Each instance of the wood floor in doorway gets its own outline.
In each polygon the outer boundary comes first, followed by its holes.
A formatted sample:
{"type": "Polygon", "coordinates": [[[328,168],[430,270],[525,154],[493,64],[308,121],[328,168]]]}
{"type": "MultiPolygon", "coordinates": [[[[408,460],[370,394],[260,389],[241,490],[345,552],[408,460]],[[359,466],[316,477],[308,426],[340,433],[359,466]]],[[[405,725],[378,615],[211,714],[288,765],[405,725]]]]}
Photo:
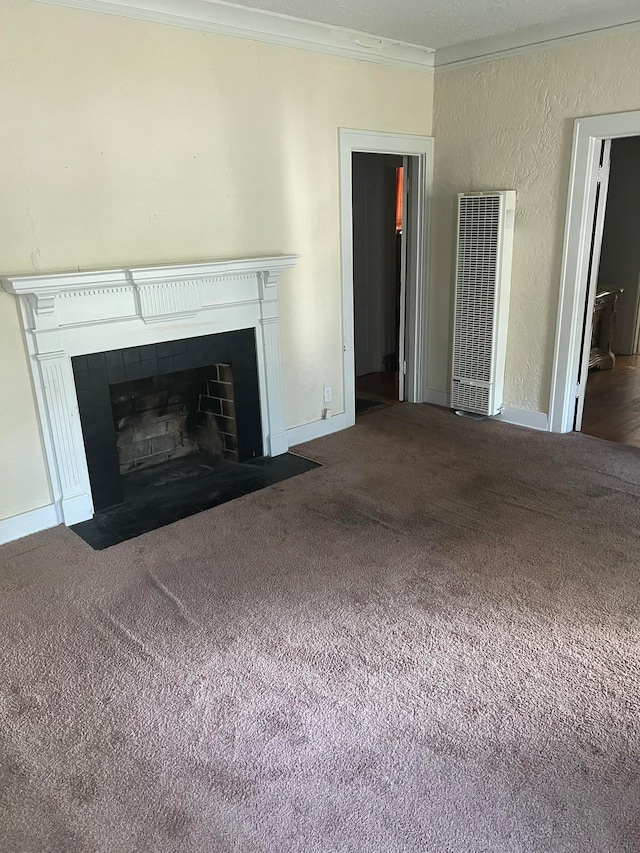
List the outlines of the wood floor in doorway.
{"type": "Polygon", "coordinates": [[[582,432],[592,436],[619,443],[640,447],[640,356],[617,356],[614,368],[610,370],[597,370],[590,373],[587,387],[582,428],[582,432]]]}
{"type": "Polygon", "coordinates": [[[383,404],[390,405],[398,402],[398,371],[389,371],[383,372],[381,371],[360,376],[356,378],[356,396],[366,400],[375,401],[383,404]]]}

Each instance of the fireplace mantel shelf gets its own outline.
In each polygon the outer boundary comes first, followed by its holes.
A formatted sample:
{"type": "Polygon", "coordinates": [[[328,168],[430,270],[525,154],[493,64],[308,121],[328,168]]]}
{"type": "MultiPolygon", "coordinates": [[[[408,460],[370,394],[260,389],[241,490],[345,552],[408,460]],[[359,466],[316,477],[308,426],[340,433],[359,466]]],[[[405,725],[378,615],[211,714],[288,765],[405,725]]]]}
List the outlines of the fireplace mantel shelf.
{"type": "Polygon", "coordinates": [[[3,289],[18,297],[55,505],[60,521],[69,525],[92,517],[93,506],[71,360],[74,356],[248,328],[255,329],[264,452],[276,456],[288,449],[283,406],[278,297],[277,283],[281,272],[296,265],[298,254],[267,257],[65,273],[24,275],[0,279],[3,289]]]}
{"type": "Polygon", "coordinates": [[[3,288],[16,295],[38,292],[62,292],[78,290],[92,290],[152,281],[186,281],[194,279],[212,277],[227,277],[231,275],[263,272],[276,274],[284,269],[295,266],[300,255],[282,255],[276,256],[178,264],[55,273],[49,274],[21,275],[2,279],[3,288]]]}
{"type": "MultiPolygon", "coordinates": [[[[31,297],[31,309],[37,315],[50,315],[54,307],[53,299],[93,296],[112,296],[113,306],[119,313],[106,319],[116,320],[126,312],[129,317],[136,313],[147,323],[198,312],[216,306],[219,301],[212,301],[210,292],[236,281],[240,283],[257,276],[263,288],[275,288],[280,272],[295,265],[299,256],[290,255],[195,263],[48,274],[26,275],[1,279],[3,288],[16,296],[31,297]],[[138,305],[124,302],[121,296],[129,294],[138,305]]],[[[69,325],[62,309],[58,325],[69,325]]],[[[89,322],[91,317],[82,317],[78,322],[89,322]]]]}

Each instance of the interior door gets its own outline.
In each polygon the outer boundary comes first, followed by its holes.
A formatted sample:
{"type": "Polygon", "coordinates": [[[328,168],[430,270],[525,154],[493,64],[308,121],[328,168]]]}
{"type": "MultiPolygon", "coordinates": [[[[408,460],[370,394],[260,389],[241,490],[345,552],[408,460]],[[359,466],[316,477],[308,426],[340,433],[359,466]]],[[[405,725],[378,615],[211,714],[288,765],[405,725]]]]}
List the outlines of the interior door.
{"type": "Polygon", "coordinates": [[[576,404],[574,426],[575,431],[581,430],[583,416],[593,324],[593,309],[596,295],[605,216],[609,171],[611,140],[607,139],[602,141],[600,156],[595,179],[597,180],[595,210],[592,233],[590,257],[588,271],[587,297],[585,305],[584,333],[582,343],[578,381],[576,392],[576,404]]]}
{"type": "Polygon", "coordinates": [[[394,155],[355,152],[352,159],[353,267],[355,376],[385,372],[389,355],[398,355],[398,327],[396,319],[398,296],[398,260],[396,248],[396,168],[402,165],[402,158],[394,155]]]}
{"type": "Polygon", "coordinates": [[[402,207],[402,228],[400,250],[401,255],[400,264],[400,297],[398,349],[399,353],[398,392],[398,398],[401,403],[405,399],[406,377],[406,362],[407,358],[406,345],[406,314],[407,292],[408,248],[410,229],[409,219],[410,215],[409,199],[410,175],[410,157],[404,155],[403,160],[402,207]]]}
{"type": "Polygon", "coordinates": [[[368,185],[366,171],[361,157],[354,154],[352,162],[353,195],[352,199],[353,209],[353,253],[354,257],[353,278],[354,300],[354,339],[356,376],[365,374],[372,371],[369,341],[370,341],[370,307],[367,276],[367,266],[369,234],[368,219],[368,185]]]}
{"type": "Polygon", "coordinates": [[[353,197],[353,258],[355,372],[357,377],[381,371],[384,346],[386,259],[387,249],[384,241],[383,214],[384,167],[379,155],[368,153],[354,153],[352,163],[353,197]]]}

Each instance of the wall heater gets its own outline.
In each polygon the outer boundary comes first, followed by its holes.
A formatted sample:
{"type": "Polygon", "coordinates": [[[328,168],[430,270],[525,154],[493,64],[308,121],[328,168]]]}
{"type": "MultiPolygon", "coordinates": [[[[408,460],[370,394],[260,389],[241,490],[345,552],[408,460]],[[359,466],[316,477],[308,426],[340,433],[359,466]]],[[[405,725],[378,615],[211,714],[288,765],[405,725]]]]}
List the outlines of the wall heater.
{"type": "Polygon", "coordinates": [[[502,405],[509,304],[513,234],[516,194],[513,190],[458,194],[458,212],[451,404],[454,409],[490,416],[500,413],[502,405]]]}

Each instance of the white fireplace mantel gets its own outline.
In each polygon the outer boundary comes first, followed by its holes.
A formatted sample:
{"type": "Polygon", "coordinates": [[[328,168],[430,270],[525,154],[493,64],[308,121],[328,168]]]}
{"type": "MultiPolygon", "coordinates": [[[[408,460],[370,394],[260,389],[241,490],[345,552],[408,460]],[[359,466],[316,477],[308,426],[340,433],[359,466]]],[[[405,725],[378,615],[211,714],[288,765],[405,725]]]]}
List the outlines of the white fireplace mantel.
{"type": "Polygon", "coordinates": [[[3,289],[18,297],[55,506],[59,521],[69,525],[90,518],[94,513],[71,358],[80,355],[249,328],[255,328],[264,452],[274,457],[289,449],[284,419],[277,282],[281,271],[296,265],[297,255],[214,262],[0,278],[3,289]]]}

